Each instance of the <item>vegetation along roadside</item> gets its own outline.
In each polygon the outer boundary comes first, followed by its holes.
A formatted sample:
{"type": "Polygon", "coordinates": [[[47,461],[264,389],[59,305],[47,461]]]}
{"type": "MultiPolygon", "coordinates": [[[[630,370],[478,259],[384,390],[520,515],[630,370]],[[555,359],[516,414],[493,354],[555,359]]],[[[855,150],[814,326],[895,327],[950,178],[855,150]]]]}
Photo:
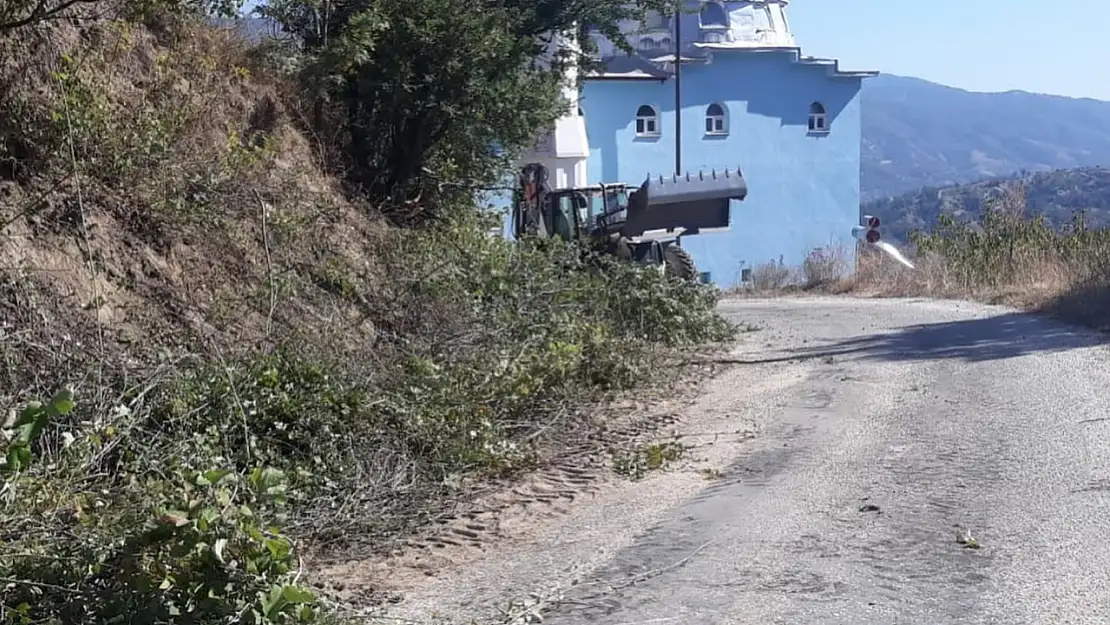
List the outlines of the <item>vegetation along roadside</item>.
{"type": "Polygon", "coordinates": [[[1013,306],[1051,316],[1063,321],[1104,331],[1110,330],[1110,316],[1106,312],[1110,303],[1110,229],[1088,227],[1083,211],[1076,211],[1068,222],[1051,224],[1046,215],[1033,212],[1026,197],[1026,187],[1019,179],[997,186],[982,202],[982,209],[970,215],[941,214],[934,229],[911,232],[909,246],[917,268],[910,270],[879,253],[865,253],[855,278],[836,286],[837,290],[872,296],[919,296],[969,299],[1013,306]]]}

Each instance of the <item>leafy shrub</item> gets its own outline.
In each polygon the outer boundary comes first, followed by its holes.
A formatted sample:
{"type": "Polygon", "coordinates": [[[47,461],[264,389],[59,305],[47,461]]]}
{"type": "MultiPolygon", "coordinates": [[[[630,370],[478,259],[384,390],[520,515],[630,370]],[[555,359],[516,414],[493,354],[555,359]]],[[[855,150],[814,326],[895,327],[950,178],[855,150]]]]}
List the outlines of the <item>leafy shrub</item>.
{"type": "Polygon", "coordinates": [[[187,469],[189,462],[203,462],[196,456],[168,456],[105,476],[89,472],[89,465],[123,439],[122,465],[134,464],[139,442],[120,438],[114,425],[76,438],[69,432],[68,444],[43,458],[50,464],[33,466],[31,450],[51,419],[58,422],[74,408],[72,391],[61,391],[46,406],[32,401],[22,411],[6,444],[3,496],[0,500],[0,575],[7,585],[3,600],[4,612],[16,623],[46,622],[67,623],[112,622],[125,616],[133,622],[246,623],[314,622],[314,595],[292,583],[292,545],[273,524],[280,519],[288,481],[279,469],[257,467],[245,473],[219,468],[202,471],[187,469]]]}
{"type": "MultiPolygon", "coordinates": [[[[421,210],[423,231],[384,228],[368,245],[352,216],[381,199],[325,201],[336,181],[315,170],[304,186],[313,193],[291,194],[303,153],[274,154],[281,144],[311,146],[278,112],[277,96],[294,89],[251,79],[242,47],[231,36],[161,11],[162,2],[142,2],[142,19],[166,18],[159,32],[124,21],[76,26],[62,21],[40,38],[0,38],[8,58],[48,58],[32,70],[2,65],[0,108],[16,121],[0,129],[0,175],[51,201],[13,215],[28,234],[10,258],[79,260],[67,283],[39,282],[1,267],[4,322],[6,373],[20,400],[46,391],[42,378],[78,379],[76,407],[65,393],[46,405],[29,403],[5,440],[0,525],[0,618],[22,623],[312,623],[322,618],[314,597],[296,583],[297,545],[356,539],[382,550],[437,512],[459,476],[520,470],[537,461],[540,444],[564,439],[584,403],[652,379],[673,349],[728,339],[734,328],[716,313],[714,288],[685,283],[556,241],[511,243],[492,236],[467,192],[442,193],[421,210]],[[235,332],[212,328],[218,303],[186,291],[207,289],[262,303],[236,310],[265,318],[262,338],[221,342],[235,332]],[[169,305],[141,341],[115,340],[103,300],[114,295],[132,311],[169,305]],[[315,236],[324,210],[345,229],[317,246],[296,247],[315,236]],[[34,337],[37,360],[24,357],[13,337],[34,337]],[[327,292],[328,319],[309,292],[310,283],[327,292]],[[356,322],[373,329],[342,345],[343,334],[356,322]],[[173,261],[191,250],[204,261],[187,266],[173,261]],[[88,299],[72,292],[93,282],[88,299]],[[199,326],[216,347],[196,340],[199,326]],[[65,221],[46,209],[65,208],[65,221]]],[[[478,163],[488,175],[499,161],[487,154],[491,136],[530,138],[542,110],[533,110],[493,135],[487,127],[497,116],[452,115],[448,138],[428,143],[392,177],[423,189],[458,188],[419,174],[423,160],[440,164],[440,178],[478,163]]],[[[430,119],[419,90],[405,110],[356,111],[353,120],[386,118],[399,128],[430,119]]],[[[374,67],[393,68],[395,84],[410,84],[408,62],[391,50],[357,73],[368,86],[374,67]]],[[[470,101],[468,110],[502,110],[468,91],[463,79],[445,95],[470,101]]],[[[522,93],[511,72],[486,74],[487,85],[522,93]]],[[[511,61],[532,48],[499,41],[511,61]]],[[[317,139],[321,153],[345,149],[331,136],[317,139]]],[[[432,40],[451,39],[450,21],[439,20],[432,40]]],[[[403,136],[383,137],[394,147],[410,147],[403,136]]],[[[348,154],[368,175],[376,165],[348,154]]],[[[211,6],[190,0],[173,6],[211,6]]]]}
{"type": "Polygon", "coordinates": [[[392,310],[439,311],[441,323],[397,323],[389,360],[372,366],[328,360],[299,344],[214,362],[197,362],[137,389],[122,388],[115,403],[93,403],[67,416],[64,401],[24,413],[56,417],[40,465],[27,466],[32,438],[46,427],[42,417],[25,418],[8,448],[8,468],[19,473],[4,502],[0,576],[18,582],[4,597],[4,608],[32,622],[103,622],[123,613],[146,622],[310,622],[317,617],[312,594],[292,584],[294,544],[283,533],[320,540],[360,531],[369,536],[390,536],[436,501],[450,477],[477,472],[516,470],[532,465],[536,434],[557,435],[577,404],[608,390],[628,388],[651,377],[661,349],[725,340],[734,329],[714,312],[717,291],[608,258],[591,258],[581,248],[555,241],[514,244],[486,235],[486,226],[473,216],[428,232],[401,235],[392,310]]]}

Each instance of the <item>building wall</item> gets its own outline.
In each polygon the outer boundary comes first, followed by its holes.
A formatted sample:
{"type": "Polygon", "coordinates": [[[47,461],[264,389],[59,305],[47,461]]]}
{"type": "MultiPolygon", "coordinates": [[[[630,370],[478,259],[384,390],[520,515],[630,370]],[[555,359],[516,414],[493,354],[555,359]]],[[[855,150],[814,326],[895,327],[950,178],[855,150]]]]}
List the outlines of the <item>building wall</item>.
{"type": "MultiPolygon", "coordinates": [[[[852,264],[856,248],[850,229],[859,223],[860,99],[861,77],[831,77],[827,66],[799,64],[793,51],[720,51],[709,65],[683,65],[682,79],[682,168],[689,171],[742,167],[750,191],[746,202],[733,202],[731,231],[686,237],[681,243],[693,254],[701,271],[710,271],[712,281],[726,288],[740,282],[741,270],[781,259],[786,265],[798,267],[812,249],[831,245],[840,249],[852,264]],[[705,110],[714,101],[726,107],[729,134],[709,137],[705,131],[705,110]],[[825,107],[830,131],[819,135],[808,131],[810,104],[818,101],[825,107]]],[[[648,175],[674,172],[675,122],[673,81],[588,80],[583,88],[581,104],[591,150],[588,168],[590,181],[639,183],[648,175]],[[660,113],[660,137],[636,137],[636,110],[643,104],[653,105],[660,113]]]]}

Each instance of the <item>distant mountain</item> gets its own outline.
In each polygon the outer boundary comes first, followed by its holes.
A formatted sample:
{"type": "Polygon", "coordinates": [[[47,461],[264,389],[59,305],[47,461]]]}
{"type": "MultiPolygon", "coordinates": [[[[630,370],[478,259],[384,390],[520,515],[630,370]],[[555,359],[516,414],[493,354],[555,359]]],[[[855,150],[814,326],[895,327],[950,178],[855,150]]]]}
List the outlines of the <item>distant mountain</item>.
{"type": "Polygon", "coordinates": [[[1110,164],[1110,102],[1011,91],[999,93],[977,93],[907,77],[883,75],[864,81],[861,185],[865,200],[894,195],[925,186],[942,186],[1007,175],[1023,170],[1040,171],[1110,164]]]}
{"type": "Polygon", "coordinates": [[[910,230],[933,228],[939,214],[949,214],[961,219],[974,219],[980,215],[992,197],[997,197],[1002,186],[1011,180],[1024,182],[1028,215],[1044,215],[1052,225],[1059,227],[1068,223],[1077,211],[1083,211],[1088,227],[1110,227],[1110,168],[1094,167],[1031,173],[941,188],[929,187],[895,197],[871,201],[864,204],[862,212],[880,217],[884,235],[899,241],[906,241],[910,230]]]}

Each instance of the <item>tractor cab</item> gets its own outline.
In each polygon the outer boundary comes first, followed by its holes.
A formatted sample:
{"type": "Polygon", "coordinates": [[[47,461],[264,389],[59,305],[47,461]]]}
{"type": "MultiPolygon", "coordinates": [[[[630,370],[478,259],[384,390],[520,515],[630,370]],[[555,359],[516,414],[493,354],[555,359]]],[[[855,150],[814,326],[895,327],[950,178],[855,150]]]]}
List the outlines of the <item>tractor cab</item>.
{"type": "Polygon", "coordinates": [[[609,223],[614,216],[622,215],[628,210],[629,194],[627,184],[603,184],[582,188],[552,190],[530,196],[525,192],[526,201],[522,203],[532,218],[517,222],[531,225],[526,229],[536,233],[542,229],[547,236],[557,236],[567,241],[582,239],[592,235],[607,233],[609,223]]]}

